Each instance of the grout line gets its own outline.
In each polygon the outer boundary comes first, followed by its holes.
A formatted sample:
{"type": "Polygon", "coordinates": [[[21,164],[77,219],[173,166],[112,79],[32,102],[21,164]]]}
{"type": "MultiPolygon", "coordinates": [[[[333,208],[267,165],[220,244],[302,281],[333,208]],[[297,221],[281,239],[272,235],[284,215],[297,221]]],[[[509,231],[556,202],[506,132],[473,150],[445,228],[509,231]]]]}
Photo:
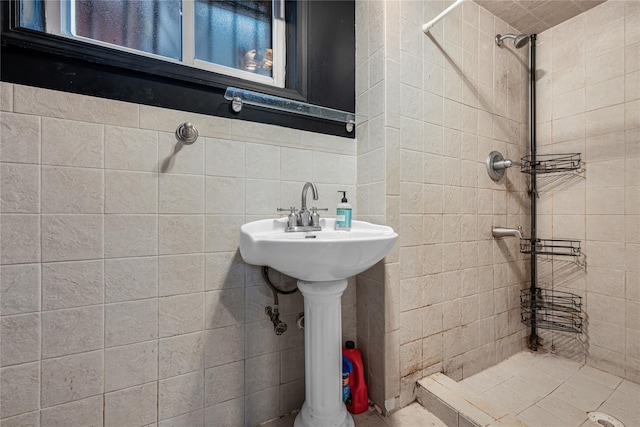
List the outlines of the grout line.
{"type": "Polygon", "coordinates": [[[39,224],[40,259],[38,261],[38,267],[40,271],[39,284],[39,290],[40,298],[38,314],[40,319],[39,326],[40,346],[39,350],[40,352],[38,360],[40,370],[39,381],[39,394],[38,411],[42,410],[43,392],[42,380],[43,374],[42,366],[43,344],[44,344],[42,318],[42,309],[44,304],[43,297],[43,288],[44,270],[42,265],[44,256],[43,252],[42,235],[43,230],[42,223],[42,197],[43,199],[42,184],[42,116],[38,116],[39,128],[38,142],[39,154],[39,162],[38,166],[39,180],[39,202],[38,206],[39,224]]]}

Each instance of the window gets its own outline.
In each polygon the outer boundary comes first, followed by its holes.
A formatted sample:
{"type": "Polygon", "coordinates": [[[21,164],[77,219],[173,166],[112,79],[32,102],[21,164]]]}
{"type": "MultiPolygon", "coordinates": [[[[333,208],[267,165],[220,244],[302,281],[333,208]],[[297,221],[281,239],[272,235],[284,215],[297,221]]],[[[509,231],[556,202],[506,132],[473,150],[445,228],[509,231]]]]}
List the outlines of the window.
{"type": "Polygon", "coordinates": [[[355,112],[355,0],[52,0],[1,0],[0,5],[0,56],[0,79],[4,81],[223,117],[260,122],[353,138],[356,134],[345,132],[345,124],[248,106],[235,114],[224,96],[225,89],[230,86],[345,111],[355,112]]]}
{"type": "Polygon", "coordinates": [[[20,0],[20,23],[22,27],[142,55],[266,84],[284,87],[286,35],[284,2],[279,0],[64,0],[20,0]]]}

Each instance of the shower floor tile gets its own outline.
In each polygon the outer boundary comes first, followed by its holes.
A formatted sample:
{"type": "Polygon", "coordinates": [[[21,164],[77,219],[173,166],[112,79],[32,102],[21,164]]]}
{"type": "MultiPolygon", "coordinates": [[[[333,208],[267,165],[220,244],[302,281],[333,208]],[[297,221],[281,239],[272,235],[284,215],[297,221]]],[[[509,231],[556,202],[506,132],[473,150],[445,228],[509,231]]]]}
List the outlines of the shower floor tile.
{"type": "Polygon", "coordinates": [[[612,394],[614,390],[609,388],[594,384],[581,386],[574,385],[569,383],[565,383],[555,390],[551,395],[572,405],[586,412],[593,411],[600,407],[607,399],[612,394]]]}
{"type": "MultiPolygon", "coordinates": [[[[617,418],[628,427],[640,427],[640,385],[586,365],[551,354],[524,351],[515,355],[499,364],[459,382],[454,381],[440,374],[435,374],[420,381],[421,392],[442,400],[460,414],[482,426],[506,426],[519,425],[526,426],[565,427],[598,426],[588,419],[588,412],[599,411],[617,418]],[[494,421],[483,423],[469,415],[469,403],[494,421]],[[461,397],[465,400],[464,405],[455,406],[461,397]],[[452,394],[459,397],[451,399],[452,394]]],[[[423,398],[424,403],[430,398],[423,398]]]]}
{"type": "Polygon", "coordinates": [[[558,419],[561,420],[564,425],[571,426],[576,426],[582,424],[587,418],[586,412],[564,401],[551,396],[548,396],[536,405],[547,411],[558,419]]]}

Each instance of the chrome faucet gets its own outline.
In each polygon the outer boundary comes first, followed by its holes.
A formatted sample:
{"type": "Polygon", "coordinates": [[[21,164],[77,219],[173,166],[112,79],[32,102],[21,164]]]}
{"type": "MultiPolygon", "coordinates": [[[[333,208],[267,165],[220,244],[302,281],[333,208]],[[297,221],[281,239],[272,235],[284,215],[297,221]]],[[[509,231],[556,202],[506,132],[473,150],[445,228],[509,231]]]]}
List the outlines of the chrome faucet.
{"type": "Polygon", "coordinates": [[[318,195],[317,188],[315,184],[311,182],[306,182],[303,188],[301,196],[301,208],[299,213],[300,221],[300,225],[304,226],[315,225],[311,223],[311,214],[308,210],[306,204],[306,198],[309,188],[313,189],[312,190],[313,200],[318,200],[318,195]]]}
{"type": "Polygon", "coordinates": [[[318,200],[318,193],[317,188],[315,184],[311,182],[306,182],[303,188],[301,198],[301,210],[305,210],[306,208],[306,196],[309,188],[313,189],[312,190],[313,200],[318,200]]]}
{"type": "Polygon", "coordinates": [[[313,200],[318,200],[318,191],[316,185],[311,182],[306,182],[303,188],[301,196],[301,207],[298,213],[296,207],[291,207],[287,209],[278,208],[278,212],[289,211],[288,220],[288,225],[285,231],[287,232],[310,231],[321,231],[320,221],[319,223],[320,217],[317,211],[329,211],[325,208],[321,209],[314,206],[309,210],[306,203],[306,198],[309,188],[312,190],[313,200]]]}

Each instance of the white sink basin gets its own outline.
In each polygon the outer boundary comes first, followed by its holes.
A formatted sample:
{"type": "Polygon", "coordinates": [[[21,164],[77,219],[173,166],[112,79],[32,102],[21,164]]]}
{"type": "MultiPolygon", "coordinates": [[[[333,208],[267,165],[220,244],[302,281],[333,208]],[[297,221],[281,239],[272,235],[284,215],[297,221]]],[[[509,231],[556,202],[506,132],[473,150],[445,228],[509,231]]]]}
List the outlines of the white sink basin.
{"type": "Polygon", "coordinates": [[[240,252],[245,262],[256,265],[266,265],[298,280],[310,282],[317,282],[341,280],[356,275],[372,266],[383,258],[393,247],[398,236],[391,227],[377,225],[361,221],[352,221],[352,229],[348,231],[334,229],[335,220],[330,218],[319,220],[323,230],[311,232],[285,232],[287,218],[254,221],[243,225],[240,232],[240,252]]]}

